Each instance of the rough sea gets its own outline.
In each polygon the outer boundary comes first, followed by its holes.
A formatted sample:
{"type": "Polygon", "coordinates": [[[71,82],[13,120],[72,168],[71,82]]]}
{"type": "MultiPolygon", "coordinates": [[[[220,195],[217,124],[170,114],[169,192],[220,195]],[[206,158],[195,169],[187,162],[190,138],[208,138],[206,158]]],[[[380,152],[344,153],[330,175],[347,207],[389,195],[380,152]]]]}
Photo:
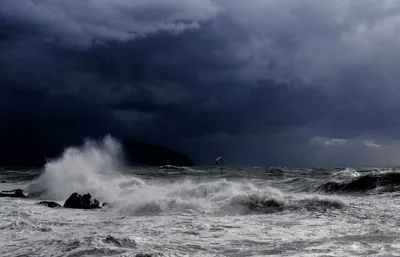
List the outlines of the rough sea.
{"type": "Polygon", "coordinates": [[[0,169],[1,191],[20,188],[31,196],[26,199],[0,197],[0,256],[239,256],[400,256],[400,170],[395,168],[319,167],[302,168],[274,167],[224,167],[222,178],[219,167],[125,167],[119,156],[118,144],[109,139],[99,143],[87,142],[83,147],[67,149],[58,159],[50,160],[44,168],[0,169]],[[101,202],[110,203],[107,207],[95,210],[82,210],[62,208],[51,208],[37,204],[41,200],[56,201],[62,205],[72,192],[89,193],[101,202]]]}

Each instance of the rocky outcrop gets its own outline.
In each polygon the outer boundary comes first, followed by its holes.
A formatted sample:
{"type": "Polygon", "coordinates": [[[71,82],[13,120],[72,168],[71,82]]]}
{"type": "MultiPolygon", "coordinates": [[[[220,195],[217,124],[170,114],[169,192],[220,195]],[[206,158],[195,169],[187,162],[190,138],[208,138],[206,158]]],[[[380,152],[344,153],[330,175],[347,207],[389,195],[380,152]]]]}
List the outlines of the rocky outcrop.
{"type": "Polygon", "coordinates": [[[22,198],[26,198],[28,197],[24,194],[22,189],[14,189],[16,190],[5,191],[1,191],[0,193],[0,197],[7,197],[22,198]]]}
{"type": "Polygon", "coordinates": [[[66,200],[63,207],[67,208],[82,209],[94,209],[101,208],[99,201],[95,199],[89,194],[87,194],[81,195],[75,192],[66,200]]]}
{"type": "Polygon", "coordinates": [[[51,208],[58,208],[62,207],[61,205],[55,202],[47,201],[43,201],[38,203],[38,204],[44,205],[51,208]]]}
{"type": "MultiPolygon", "coordinates": [[[[49,201],[42,201],[38,203],[38,204],[46,206],[52,208],[56,208],[61,207],[79,209],[96,209],[109,205],[106,203],[102,203],[104,204],[100,205],[99,201],[92,197],[89,193],[81,195],[75,192],[66,200],[63,206],[55,202],[49,201]]],[[[15,190],[5,191],[1,191],[0,193],[0,197],[6,197],[23,198],[27,198],[29,197],[24,194],[22,189],[13,189],[15,190]]]]}

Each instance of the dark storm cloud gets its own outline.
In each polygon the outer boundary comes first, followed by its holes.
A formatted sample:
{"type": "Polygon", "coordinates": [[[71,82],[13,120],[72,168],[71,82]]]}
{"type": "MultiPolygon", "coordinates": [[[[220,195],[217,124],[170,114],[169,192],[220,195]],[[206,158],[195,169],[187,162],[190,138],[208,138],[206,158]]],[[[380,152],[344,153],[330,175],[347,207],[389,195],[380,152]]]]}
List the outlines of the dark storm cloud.
{"type": "MultiPolygon", "coordinates": [[[[398,86],[400,62],[398,56],[400,46],[396,31],[400,28],[400,9],[397,1],[334,1],[298,0],[204,1],[162,0],[140,1],[45,1],[7,0],[0,3],[0,92],[3,100],[1,116],[8,121],[1,125],[3,130],[13,131],[15,127],[23,128],[16,135],[40,130],[41,138],[78,138],[110,132],[119,137],[140,138],[158,143],[164,143],[189,153],[196,159],[204,162],[223,151],[235,163],[312,163],[312,159],[302,153],[325,152],[331,156],[332,145],[322,143],[331,139],[359,140],[360,144],[352,144],[351,149],[359,151],[367,146],[361,141],[384,137],[388,140],[396,140],[400,119],[396,118],[400,107],[398,86]],[[315,137],[327,137],[320,145],[311,140],[315,137]]],[[[339,155],[338,161],[346,159],[339,155]]]]}

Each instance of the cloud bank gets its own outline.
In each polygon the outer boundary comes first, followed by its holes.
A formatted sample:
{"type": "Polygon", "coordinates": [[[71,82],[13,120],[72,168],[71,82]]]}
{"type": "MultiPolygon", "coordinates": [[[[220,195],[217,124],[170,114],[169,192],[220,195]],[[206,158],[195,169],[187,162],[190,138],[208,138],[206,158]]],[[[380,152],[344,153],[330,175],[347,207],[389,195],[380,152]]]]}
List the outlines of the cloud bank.
{"type": "Polygon", "coordinates": [[[108,132],[118,137],[139,139],[169,146],[187,153],[199,164],[212,164],[215,156],[224,155],[229,164],[285,164],[289,165],[356,164],[374,165],[397,164],[400,120],[397,116],[400,110],[399,92],[400,44],[400,2],[391,0],[382,1],[254,0],[244,1],[230,0],[146,0],[86,1],[7,0],[0,2],[0,116],[3,121],[0,126],[2,140],[25,136],[64,145],[87,136],[100,136],[108,132]]]}

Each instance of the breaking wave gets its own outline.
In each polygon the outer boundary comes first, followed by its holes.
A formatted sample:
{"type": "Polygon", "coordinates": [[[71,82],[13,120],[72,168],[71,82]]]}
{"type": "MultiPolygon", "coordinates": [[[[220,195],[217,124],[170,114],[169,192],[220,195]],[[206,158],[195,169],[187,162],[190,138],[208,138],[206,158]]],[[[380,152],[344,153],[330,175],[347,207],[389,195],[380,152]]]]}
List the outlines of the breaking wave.
{"type": "Polygon", "coordinates": [[[317,190],[329,193],[362,192],[374,191],[381,192],[389,192],[400,191],[400,172],[396,171],[381,171],[377,172],[371,172],[367,174],[354,178],[349,181],[329,181],[319,186],[317,190]]]}
{"type": "Polygon", "coordinates": [[[345,207],[346,203],[339,199],[326,196],[319,196],[315,195],[307,196],[297,199],[287,195],[275,188],[269,187],[258,188],[249,182],[247,183],[230,182],[223,180],[218,182],[204,183],[199,184],[188,180],[181,183],[176,183],[165,186],[161,185],[155,186],[143,187],[144,191],[133,193],[128,201],[120,202],[115,203],[114,207],[119,207],[119,211],[125,214],[140,215],[152,215],[170,212],[221,214],[231,214],[272,213],[287,210],[292,211],[307,210],[311,211],[345,207]],[[153,195],[148,193],[153,191],[153,195]]]}
{"type": "Polygon", "coordinates": [[[31,196],[39,196],[42,198],[56,200],[65,200],[71,193],[76,192],[80,193],[87,192],[105,200],[111,200],[119,195],[121,189],[118,184],[128,181],[117,171],[122,163],[122,149],[120,143],[110,136],[106,136],[101,142],[86,140],[83,146],[79,147],[71,147],[66,149],[61,157],[46,163],[44,172],[40,177],[31,183],[28,189],[31,196]]]}
{"type": "MultiPolygon", "coordinates": [[[[287,210],[291,211],[336,208],[345,207],[345,203],[336,199],[312,195],[306,195],[300,198],[295,198],[290,193],[286,194],[274,187],[244,179],[237,181],[229,181],[225,179],[219,179],[200,181],[193,179],[182,178],[167,182],[163,180],[141,178],[130,174],[117,172],[121,166],[122,155],[120,144],[109,135],[100,142],[86,141],[82,147],[67,148],[61,157],[46,164],[44,173],[29,185],[28,190],[31,196],[47,200],[64,201],[72,192],[83,193],[89,193],[102,202],[108,202],[111,209],[127,215],[154,215],[171,212],[186,213],[233,214],[260,213],[272,213],[287,210]]],[[[186,169],[168,165],[167,169],[182,170],[186,169]]]]}

